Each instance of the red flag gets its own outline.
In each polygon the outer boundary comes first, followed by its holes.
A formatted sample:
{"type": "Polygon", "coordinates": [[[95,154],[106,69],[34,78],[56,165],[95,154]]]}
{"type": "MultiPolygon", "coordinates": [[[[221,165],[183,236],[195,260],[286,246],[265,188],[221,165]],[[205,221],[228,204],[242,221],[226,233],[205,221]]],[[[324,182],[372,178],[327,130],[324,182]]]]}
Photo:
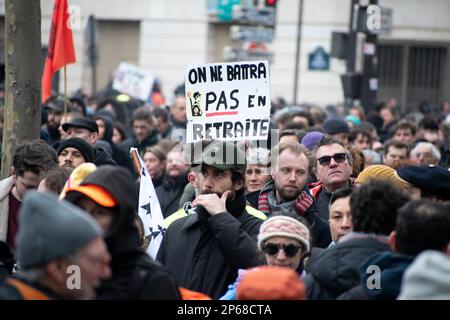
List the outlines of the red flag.
{"type": "Polygon", "coordinates": [[[42,102],[45,102],[51,94],[51,89],[52,75],[59,69],[68,64],[76,61],[73,41],[72,30],[68,27],[69,17],[67,0],[55,0],[50,33],[50,36],[44,70],[42,78],[42,102]]]}

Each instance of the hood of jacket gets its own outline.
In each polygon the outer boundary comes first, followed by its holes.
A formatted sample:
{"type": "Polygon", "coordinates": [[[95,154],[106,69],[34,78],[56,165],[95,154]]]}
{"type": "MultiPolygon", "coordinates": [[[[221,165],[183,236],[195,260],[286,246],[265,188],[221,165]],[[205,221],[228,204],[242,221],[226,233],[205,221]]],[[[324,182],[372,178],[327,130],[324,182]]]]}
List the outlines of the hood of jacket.
{"type": "Polygon", "coordinates": [[[102,138],[102,140],[109,142],[107,143],[112,143],[113,129],[113,123],[110,117],[102,115],[98,115],[94,118],[103,120],[104,124],[104,134],[102,138]]]}
{"type": "Polygon", "coordinates": [[[111,165],[115,166],[117,164],[113,159],[110,153],[101,147],[96,147],[95,150],[94,160],[93,162],[96,166],[111,165]]]}
{"type": "Polygon", "coordinates": [[[368,257],[377,252],[390,250],[389,245],[380,241],[373,237],[363,237],[340,242],[320,253],[310,264],[309,268],[311,274],[320,285],[335,298],[341,294],[359,285],[360,279],[359,267],[368,257]]]}
{"type": "Polygon", "coordinates": [[[423,299],[430,300],[450,300],[450,258],[446,253],[430,250],[428,250],[418,255],[414,261],[405,272],[403,279],[399,300],[423,299]]]}
{"type": "Polygon", "coordinates": [[[405,271],[414,260],[414,256],[404,255],[397,253],[387,251],[376,253],[370,257],[360,266],[361,284],[362,288],[365,290],[369,298],[373,300],[383,299],[396,300],[400,292],[403,275],[405,271]],[[376,279],[377,275],[374,273],[378,271],[378,267],[381,272],[379,279],[376,279]],[[372,284],[371,289],[369,288],[369,284],[372,284]]]}
{"type": "Polygon", "coordinates": [[[133,177],[127,169],[116,166],[102,166],[92,173],[83,181],[81,185],[91,184],[100,186],[109,192],[119,202],[119,217],[115,220],[115,224],[113,225],[109,234],[105,239],[108,249],[114,260],[114,256],[138,250],[140,241],[138,231],[135,225],[135,219],[138,201],[138,189],[133,177]]]}

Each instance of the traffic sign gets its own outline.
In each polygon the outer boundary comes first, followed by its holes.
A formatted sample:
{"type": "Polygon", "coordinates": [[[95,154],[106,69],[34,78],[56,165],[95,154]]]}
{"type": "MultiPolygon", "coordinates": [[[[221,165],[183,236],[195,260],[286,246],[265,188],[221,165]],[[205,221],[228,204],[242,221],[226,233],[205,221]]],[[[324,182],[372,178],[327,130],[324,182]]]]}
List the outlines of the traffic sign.
{"type": "Polygon", "coordinates": [[[309,54],[309,62],[308,67],[309,65],[309,70],[329,70],[329,54],[325,52],[325,50],[321,47],[317,47],[313,52],[309,54]]]}
{"type": "Polygon", "coordinates": [[[259,42],[272,43],[274,36],[274,29],[268,28],[257,27],[241,26],[233,25],[230,30],[230,36],[233,41],[246,41],[259,42]]]}
{"type": "Polygon", "coordinates": [[[269,51],[265,51],[259,50],[234,48],[230,47],[224,47],[224,59],[227,61],[246,61],[261,60],[265,60],[269,61],[269,63],[273,62],[273,52],[269,51]]]}
{"type": "Polygon", "coordinates": [[[236,5],[233,8],[233,21],[244,24],[256,25],[275,26],[275,9],[271,7],[266,8],[248,7],[244,7],[236,5]]]}

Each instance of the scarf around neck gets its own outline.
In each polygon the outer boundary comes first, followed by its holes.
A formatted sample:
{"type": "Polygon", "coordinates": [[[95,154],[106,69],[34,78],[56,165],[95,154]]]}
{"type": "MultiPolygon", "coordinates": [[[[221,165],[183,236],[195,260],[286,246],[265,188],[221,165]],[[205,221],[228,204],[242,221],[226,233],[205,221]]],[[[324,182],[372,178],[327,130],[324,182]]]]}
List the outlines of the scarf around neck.
{"type": "Polygon", "coordinates": [[[313,199],[305,187],[296,199],[289,201],[282,201],[278,205],[276,197],[276,189],[274,181],[270,178],[265,184],[261,190],[260,195],[258,201],[258,209],[263,212],[267,215],[270,215],[274,211],[285,209],[290,209],[295,208],[297,213],[303,214],[310,208],[313,203],[313,199]]]}

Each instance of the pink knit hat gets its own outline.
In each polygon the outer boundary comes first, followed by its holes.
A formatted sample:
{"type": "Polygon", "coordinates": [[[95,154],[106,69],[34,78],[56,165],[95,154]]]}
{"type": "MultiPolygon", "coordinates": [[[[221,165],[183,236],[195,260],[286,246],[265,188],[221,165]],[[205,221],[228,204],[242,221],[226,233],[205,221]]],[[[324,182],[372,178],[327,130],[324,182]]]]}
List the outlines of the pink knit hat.
{"type": "Polygon", "coordinates": [[[260,230],[258,236],[258,246],[260,250],[262,250],[262,246],[265,240],[273,237],[280,236],[291,238],[295,239],[301,242],[305,247],[308,252],[310,249],[309,237],[310,235],[309,230],[304,224],[297,220],[293,218],[286,216],[273,216],[268,219],[260,226],[260,230]]]}

